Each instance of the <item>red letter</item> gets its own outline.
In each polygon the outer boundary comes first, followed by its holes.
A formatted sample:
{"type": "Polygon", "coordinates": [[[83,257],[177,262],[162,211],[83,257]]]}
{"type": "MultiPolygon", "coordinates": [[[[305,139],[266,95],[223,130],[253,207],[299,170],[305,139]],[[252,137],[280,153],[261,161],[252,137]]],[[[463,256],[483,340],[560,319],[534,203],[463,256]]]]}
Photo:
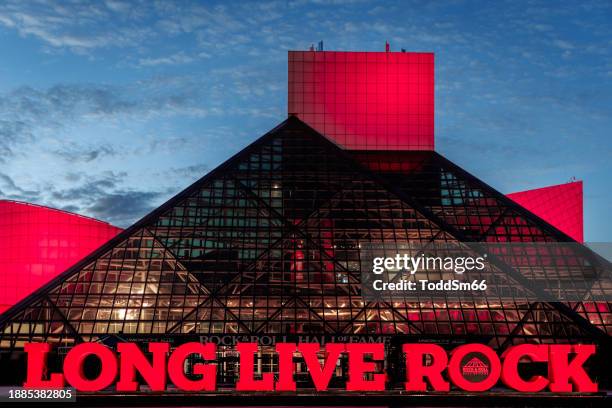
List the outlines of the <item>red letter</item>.
{"type": "Polygon", "coordinates": [[[596,392],[598,389],[598,385],[592,381],[584,370],[583,365],[588,358],[595,353],[596,349],[594,345],[549,345],[549,368],[550,390],[554,392],[572,392],[572,386],[569,381],[575,386],[575,390],[579,392],[596,392]],[[577,354],[570,363],[568,360],[570,350],[577,354]]]}
{"type": "Polygon", "coordinates": [[[117,361],[114,353],[110,349],[103,345],[98,343],[82,343],[75,346],[67,355],[63,367],[66,380],[69,384],[79,391],[99,391],[111,385],[117,374],[117,361]],[[95,355],[101,360],[101,371],[97,379],[91,380],[87,379],[83,372],[83,361],[90,355],[95,355]]]}
{"type": "Polygon", "coordinates": [[[278,343],[276,346],[276,350],[278,354],[279,362],[279,368],[278,381],[276,384],[276,391],[296,391],[296,384],[294,380],[293,373],[294,369],[293,358],[294,353],[297,349],[296,344],[288,343],[278,343]]]}
{"type": "Polygon", "coordinates": [[[502,369],[501,379],[505,385],[518,391],[525,392],[538,392],[545,388],[548,384],[548,380],[542,376],[534,376],[529,380],[523,380],[518,373],[518,364],[522,357],[528,357],[531,361],[540,362],[545,362],[548,358],[548,345],[522,344],[523,345],[514,346],[508,349],[504,354],[504,361],[502,369]]]}
{"type": "Polygon", "coordinates": [[[193,365],[193,374],[202,375],[202,379],[195,381],[189,379],[185,376],[184,367],[184,362],[189,354],[197,354],[208,360],[214,360],[216,357],[216,345],[212,343],[203,344],[194,342],[190,342],[177,347],[170,357],[168,363],[168,371],[171,381],[180,389],[184,391],[214,391],[216,388],[216,364],[209,364],[197,363],[193,365]]]}
{"type": "Polygon", "coordinates": [[[449,391],[450,385],[443,378],[441,374],[447,365],[448,359],[446,352],[442,347],[434,344],[403,344],[403,350],[406,356],[406,361],[407,381],[404,386],[407,391],[427,391],[427,384],[422,380],[427,377],[432,387],[436,391],[449,391]],[[431,364],[427,366],[424,365],[424,357],[427,355],[431,356],[432,360],[431,364]]]}
{"type": "Polygon", "coordinates": [[[257,343],[238,343],[236,349],[240,354],[240,372],[239,379],[236,385],[236,390],[241,391],[272,391],[274,388],[274,382],[273,373],[264,373],[261,380],[254,380],[254,356],[258,349],[257,343]]]}
{"type": "Polygon", "coordinates": [[[120,354],[120,379],[116,386],[117,391],[135,391],[139,390],[139,383],[135,381],[136,371],[140,373],[145,381],[150,387],[152,391],[162,391],[166,389],[166,356],[169,350],[169,343],[149,343],[148,350],[153,354],[152,365],[137,345],[133,343],[118,343],[117,349],[120,354]]]}
{"type": "Polygon", "coordinates": [[[340,355],[345,349],[345,345],[338,343],[329,343],[325,345],[325,354],[326,354],[323,366],[322,368],[320,364],[317,355],[321,350],[319,343],[303,343],[298,345],[298,349],[303,356],[308,370],[315,386],[316,390],[321,391],[327,390],[330,381],[340,355]]]}
{"type": "Polygon", "coordinates": [[[374,360],[384,360],[384,344],[380,343],[375,343],[371,344],[350,344],[346,346],[349,362],[349,378],[346,384],[347,391],[381,391],[385,389],[385,374],[379,373],[373,375],[373,380],[364,380],[364,374],[368,372],[373,372],[376,368],[376,362],[365,362],[363,357],[367,354],[371,354],[374,360]]]}
{"type": "MultiPolygon", "coordinates": [[[[489,389],[495,385],[499,379],[501,371],[501,364],[498,355],[488,346],[481,344],[473,343],[475,344],[467,344],[460,346],[453,350],[449,363],[448,374],[451,381],[460,388],[467,391],[484,391],[489,389]],[[471,353],[478,353],[483,355],[489,360],[488,375],[484,380],[477,382],[473,382],[466,379],[462,373],[462,362],[465,356],[471,353]]],[[[479,361],[478,357],[474,357],[479,361]]]]}
{"type": "Polygon", "coordinates": [[[24,346],[24,350],[27,354],[27,376],[26,381],[23,385],[24,388],[52,389],[63,388],[64,384],[64,378],[62,374],[58,373],[52,373],[49,380],[43,380],[43,374],[47,368],[46,364],[47,354],[50,350],[50,345],[46,343],[26,343],[24,346]]]}

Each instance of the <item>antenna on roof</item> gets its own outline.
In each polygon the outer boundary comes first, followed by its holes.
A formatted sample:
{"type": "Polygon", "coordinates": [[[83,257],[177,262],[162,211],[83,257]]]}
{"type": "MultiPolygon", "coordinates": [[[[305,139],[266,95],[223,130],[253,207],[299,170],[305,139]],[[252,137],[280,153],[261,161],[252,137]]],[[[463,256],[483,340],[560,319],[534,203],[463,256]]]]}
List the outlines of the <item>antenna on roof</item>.
{"type": "Polygon", "coordinates": [[[385,46],[385,51],[388,52],[390,51],[390,45],[388,41],[386,41],[385,46]]]}
{"type": "Polygon", "coordinates": [[[320,41],[319,42],[317,46],[317,51],[323,51],[323,42],[322,40],[320,41]]]}
{"type": "Polygon", "coordinates": [[[312,43],[309,49],[309,51],[315,51],[314,47],[314,43],[313,45],[312,43]]]}

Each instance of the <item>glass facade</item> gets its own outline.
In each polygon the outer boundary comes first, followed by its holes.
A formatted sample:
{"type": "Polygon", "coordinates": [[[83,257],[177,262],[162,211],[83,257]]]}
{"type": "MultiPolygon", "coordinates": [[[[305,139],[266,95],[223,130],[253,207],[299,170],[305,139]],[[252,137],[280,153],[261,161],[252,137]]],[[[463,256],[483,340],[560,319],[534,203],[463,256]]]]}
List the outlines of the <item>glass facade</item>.
{"type": "Polygon", "coordinates": [[[288,112],[296,116],[343,148],[358,150],[434,150],[434,53],[379,52],[289,51],[288,91],[288,112]]]}
{"type": "Polygon", "coordinates": [[[36,290],[80,259],[119,233],[122,230],[104,222],[51,208],[14,201],[0,200],[0,313],[12,306],[36,290]]]}
{"type": "Polygon", "coordinates": [[[578,242],[584,242],[583,225],[583,184],[581,180],[569,183],[513,193],[506,195],[511,199],[541,218],[547,222],[555,226],[578,242]]]}
{"type": "MultiPolygon", "coordinates": [[[[473,341],[485,343],[501,352],[511,344],[530,343],[606,342],[612,329],[610,306],[607,302],[529,302],[530,286],[521,269],[502,263],[495,264],[490,277],[513,289],[511,294],[500,294],[496,300],[451,302],[422,298],[417,301],[364,301],[360,286],[360,248],[365,243],[496,242],[566,242],[566,236],[438,154],[430,151],[370,152],[343,150],[295,117],[290,118],[118,236],[0,318],[0,355],[7,360],[20,353],[25,341],[45,341],[67,348],[81,341],[100,341],[110,345],[118,338],[141,337],[176,343],[210,335],[313,336],[384,336],[394,344],[423,339],[449,344],[473,341]]],[[[219,347],[219,384],[235,380],[236,356],[219,347]]],[[[265,351],[258,358],[258,371],[275,370],[277,362],[265,351]]],[[[343,364],[337,367],[337,381],[344,380],[343,364]]],[[[386,359],[402,369],[399,358],[386,359]]],[[[389,354],[400,349],[390,347],[389,354]]]]}

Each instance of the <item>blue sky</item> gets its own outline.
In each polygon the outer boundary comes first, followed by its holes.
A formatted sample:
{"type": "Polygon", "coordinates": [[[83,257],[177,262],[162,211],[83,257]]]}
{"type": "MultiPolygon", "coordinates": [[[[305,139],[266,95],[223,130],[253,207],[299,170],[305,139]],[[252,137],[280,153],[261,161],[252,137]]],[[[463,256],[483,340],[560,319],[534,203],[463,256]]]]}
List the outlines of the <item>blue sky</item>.
{"type": "Polygon", "coordinates": [[[509,2],[313,1],[208,2],[132,1],[62,2],[5,0],[0,9],[0,197],[29,201],[74,211],[125,226],[149,212],[286,117],[286,50],[304,49],[322,39],[329,50],[383,50],[386,39],[395,50],[432,51],[436,53],[436,143],[439,151],[504,193],[565,182],[574,177],[585,180],[585,225],[587,241],[612,240],[612,188],[612,3],[592,1],[563,3],[543,1],[509,2]]]}

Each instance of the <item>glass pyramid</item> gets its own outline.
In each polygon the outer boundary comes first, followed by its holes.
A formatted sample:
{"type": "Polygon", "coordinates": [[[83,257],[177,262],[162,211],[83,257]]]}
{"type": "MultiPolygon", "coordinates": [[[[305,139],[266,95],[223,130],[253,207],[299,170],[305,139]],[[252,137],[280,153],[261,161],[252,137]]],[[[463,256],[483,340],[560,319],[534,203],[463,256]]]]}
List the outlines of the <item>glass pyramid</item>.
{"type": "Polygon", "coordinates": [[[36,341],[56,343],[60,350],[83,341],[101,341],[110,344],[118,338],[144,338],[175,342],[211,335],[259,335],[282,336],[309,335],[378,335],[407,340],[428,338],[441,342],[480,341],[501,351],[510,345],[525,342],[552,343],[608,341],[612,327],[612,316],[608,302],[589,301],[589,291],[582,302],[531,302],[529,277],[512,265],[500,263],[489,270],[499,285],[512,287],[515,294],[456,302],[424,298],[399,301],[365,301],[360,292],[360,247],[370,242],[389,244],[443,242],[570,242],[570,238],[435,152],[371,152],[342,150],[294,116],[279,125],[0,317],[0,353],[4,358],[21,353],[24,342],[36,341]]]}

